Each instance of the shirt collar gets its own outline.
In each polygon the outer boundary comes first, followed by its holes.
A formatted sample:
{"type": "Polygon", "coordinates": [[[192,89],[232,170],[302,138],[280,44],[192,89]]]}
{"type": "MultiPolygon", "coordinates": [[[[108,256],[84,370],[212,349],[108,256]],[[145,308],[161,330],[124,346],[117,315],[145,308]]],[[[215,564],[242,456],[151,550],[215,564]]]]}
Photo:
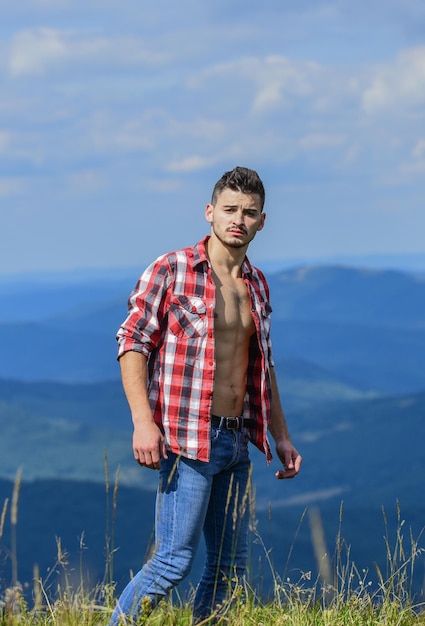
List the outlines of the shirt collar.
{"type": "MultiPolygon", "coordinates": [[[[205,237],[193,247],[193,265],[194,269],[198,264],[205,262],[209,263],[206,248],[207,243],[210,238],[209,235],[205,237]]],[[[244,260],[241,267],[241,271],[243,276],[252,274],[252,266],[247,256],[245,256],[244,260]]]]}
{"type": "Polygon", "coordinates": [[[210,236],[206,236],[199,242],[193,247],[193,268],[200,264],[204,262],[208,262],[208,258],[206,248],[207,241],[209,240],[210,236]]]}

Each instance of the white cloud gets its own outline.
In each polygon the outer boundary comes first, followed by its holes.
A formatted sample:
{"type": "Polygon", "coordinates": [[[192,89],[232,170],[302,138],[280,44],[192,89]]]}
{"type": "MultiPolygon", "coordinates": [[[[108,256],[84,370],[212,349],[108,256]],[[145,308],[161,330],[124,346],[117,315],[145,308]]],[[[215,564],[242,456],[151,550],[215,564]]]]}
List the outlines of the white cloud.
{"type": "MultiPolygon", "coordinates": [[[[90,36],[86,33],[47,29],[33,29],[17,33],[9,57],[9,68],[15,78],[36,77],[42,88],[35,92],[28,90],[29,96],[26,120],[33,118],[33,127],[41,130],[18,132],[19,145],[14,154],[39,166],[45,163],[73,162],[77,170],[79,158],[103,155],[114,161],[120,155],[143,155],[150,168],[174,172],[200,171],[222,161],[268,159],[270,154],[280,164],[311,155],[317,163],[327,151],[327,164],[334,173],[339,169],[365,168],[371,158],[384,163],[390,153],[395,154],[408,142],[413,131],[404,107],[398,112],[402,122],[402,137],[397,126],[387,124],[384,118],[372,123],[380,125],[380,132],[371,132],[370,116],[365,115],[364,102],[369,102],[369,111],[375,110],[377,99],[370,95],[383,78],[394,80],[394,68],[404,68],[410,58],[415,60],[412,76],[420,77],[422,48],[401,52],[396,60],[371,70],[366,64],[347,67],[291,58],[283,55],[241,56],[228,62],[208,65],[202,60],[198,69],[177,67],[187,80],[174,82],[167,68],[162,68],[165,78],[160,80],[162,73],[141,71],[144,61],[166,62],[170,54],[166,48],[157,56],[147,53],[147,44],[136,38],[90,36]],[[141,69],[123,78],[126,69],[137,63],[141,69]],[[49,72],[60,69],[60,80],[52,80],[49,72]],[[338,160],[331,158],[332,151],[340,149],[338,160]],[[90,73],[90,65],[106,71],[90,73]]],[[[25,81],[10,80],[8,85],[17,92],[22,103],[25,81]]],[[[414,88],[417,81],[404,77],[405,92],[414,88]]],[[[22,110],[16,119],[24,118],[22,110]]]]}
{"type": "Polygon", "coordinates": [[[166,165],[165,170],[172,172],[190,172],[194,171],[201,170],[217,163],[218,158],[209,158],[197,155],[192,155],[181,159],[177,159],[172,161],[166,165]]]}
{"type": "Polygon", "coordinates": [[[244,110],[248,109],[253,113],[260,115],[264,113],[293,105],[296,100],[302,99],[307,100],[316,92],[324,70],[319,64],[307,61],[294,61],[282,56],[242,57],[237,60],[212,66],[191,75],[187,82],[190,89],[198,91],[204,89],[206,85],[212,84],[216,93],[223,94],[230,103],[234,99],[237,104],[245,102],[244,110]]]}
{"type": "Polygon", "coordinates": [[[342,135],[337,135],[322,133],[313,133],[305,136],[301,138],[299,144],[302,149],[308,151],[315,150],[319,150],[338,147],[345,142],[345,137],[342,135]]]}
{"type": "Polygon", "coordinates": [[[425,175],[425,159],[423,158],[417,161],[404,165],[402,170],[405,174],[412,177],[412,178],[419,179],[423,180],[425,175]]]}
{"type": "MultiPolygon", "coordinates": [[[[323,63],[277,55],[260,57],[242,56],[235,60],[210,66],[191,74],[187,81],[188,89],[199,94],[210,86],[211,93],[219,95],[204,103],[209,107],[217,106],[217,100],[224,102],[227,113],[250,114],[275,123],[277,115],[294,123],[297,128],[301,119],[311,124],[322,118],[330,128],[322,133],[327,136],[333,125],[345,126],[357,133],[368,116],[385,112],[407,119],[410,112],[425,106],[425,45],[399,51],[395,58],[374,66],[368,63],[351,65],[323,63]],[[337,115],[332,120],[330,114],[337,115]]],[[[220,104],[220,113],[225,107],[220,104]]]]}
{"type": "Polygon", "coordinates": [[[47,10],[58,9],[63,9],[72,6],[71,0],[27,0],[28,7],[32,7],[43,11],[47,10]]]}
{"type": "Polygon", "coordinates": [[[181,181],[176,178],[151,178],[146,180],[143,184],[156,193],[167,194],[173,193],[180,192],[182,185],[181,181]]]}
{"type": "Polygon", "coordinates": [[[253,104],[253,110],[260,114],[269,108],[285,106],[295,99],[300,98],[307,98],[315,92],[317,80],[322,73],[322,69],[319,64],[311,62],[295,62],[283,57],[274,56],[266,58],[259,63],[258,72],[258,91],[253,104]]]}
{"type": "Polygon", "coordinates": [[[50,71],[65,66],[84,66],[84,71],[88,70],[87,64],[91,66],[108,68],[124,66],[129,67],[154,67],[162,64],[172,59],[171,55],[163,50],[150,49],[141,38],[130,36],[107,36],[90,35],[86,33],[46,28],[37,28],[17,32],[11,40],[7,53],[9,73],[14,77],[43,75],[50,71]]]}
{"type": "Polygon", "coordinates": [[[0,197],[8,197],[18,195],[24,193],[26,190],[26,181],[21,178],[0,178],[0,197]]]}
{"type": "MultiPolygon", "coordinates": [[[[269,232],[278,254],[288,245],[291,253],[328,254],[336,247],[343,249],[401,246],[398,235],[411,182],[416,198],[423,198],[425,139],[422,129],[424,110],[424,46],[418,45],[425,4],[422,0],[378,0],[372,5],[364,0],[301,0],[287,3],[277,0],[267,3],[181,0],[178,4],[164,0],[148,5],[137,0],[86,0],[30,0],[4,4],[0,48],[0,153],[2,174],[0,190],[15,212],[29,207],[37,216],[33,232],[53,232],[58,205],[78,217],[101,205],[112,238],[116,236],[116,211],[132,211],[134,207],[161,205],[165,193],[173,193],[173,205],[187,209],[187,195],[201,194],[205,176],[215,167],[219,172],[238,163],[251,165],[263,173],[272,203],[282,209],[274,214],[275,226],[269,232]],[[394,198],[392,216],[400,216],[392,239],[381,234],[388,226],[376,210],[381,194],[394,198]],[[353,216],[349,228],[340,215],[353,216]],[[93,193],[103,200],[93,203],[93,193]]],[[[419,224],[409,225],[409,246],[424,247],[419,224]]],[[[35,256],[31,241],[26,252],[31,266],[35,256]]],[[[86,252],[98,261],[100,252],[94,246],[86,252]]],[[[119,255],[129,255],[132,245],[119,255]]],[[[112,262],[108,248],[104,259],[112,262]]],[[[267,242],[264,253],[271,253],[267,242]]],[[[6,248],[0,252],[7,259],[6,248]]]]}
{"type": "Polygon", "coordinates": [[[70,174],[68,177],[68,183],[71,189],[76,192],[96,192],[105,188],[109,185],[105,175],[99,172],[90,169],[86,169],[70,174]]]}
{"type": "Polygon", "coordinates": [[[382,66],[376,69],[370,83],[365,90],[362,99],[362,105],[365,112],[371,114],[377,114],[387,111],[391,111],[397,114],[401,109],[425,105],[425,46],[419,46],[414,48],[401,51],[393,62],[382,66]]]}
{"type": "Polygon", "coordinates": [[[55,30],[43,28],[35,31],[28,30],[16,34],[11,43],[9,54],[9,70],[12,76],[19,76],[31,74],[40,74],[44,73],[47,67],[64,60],[69,54],[69,48],[62,34],[55,30]]]}
{"type": "Polygon", "coordinates": [[[421,158],[425,157],[425,138],[423,138],[418,140],[413,149],[412,154],[415,158],[421,159],[421,158]]]}
{"type": "Polygon", "coordinates": [[[12,136],[10,132],[0,130],[0,153],[4,152],[5,153],[7,152],[11,144],[12,140],[12,136]]]}
{"type": "Polygon", "coordinates": [[[148,111],[143,115],[124,119],[116,112],[100,110],[95,112],[84,122],[83,127],[80,131],[80,138],[81,148],[99,153],[130,153],[150,150],[154,148],[152,140],[152,128],[155,124],[155,112],[148,111]]]}

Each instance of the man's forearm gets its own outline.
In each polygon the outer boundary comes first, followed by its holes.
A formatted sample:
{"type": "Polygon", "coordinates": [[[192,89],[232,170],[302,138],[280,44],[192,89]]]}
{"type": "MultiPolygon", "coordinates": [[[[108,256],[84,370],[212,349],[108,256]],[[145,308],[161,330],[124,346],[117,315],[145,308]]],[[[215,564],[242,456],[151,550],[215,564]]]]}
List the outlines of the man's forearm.
{"type": "Polygon", "coordinates": [[[133,351],[129,351],[122,355],[119,361],[121,369],[122,382],[124,390],[131,412],[133,421],[135,426],[147,420],[152,421],[152,412],[150,407],[147,389],[147,381],[148,377],[147,370],[147,359],[143,354],[133,351]]]}

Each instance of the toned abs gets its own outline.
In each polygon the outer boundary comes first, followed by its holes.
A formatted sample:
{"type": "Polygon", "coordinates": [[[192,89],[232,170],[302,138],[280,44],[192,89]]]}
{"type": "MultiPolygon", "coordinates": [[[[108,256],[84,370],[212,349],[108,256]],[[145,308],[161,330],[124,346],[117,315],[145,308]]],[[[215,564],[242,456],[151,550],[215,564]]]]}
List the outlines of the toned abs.
{"type": "Polygon", "coordinates": [[[213,276],[216,286],[215,333],[216,365],[212,413],[221,416],[238,416],[242,414],[246,385],[246,377],[250,339],[254,332],[255,328],[251,313],[250,300],[247,287],[242,278],[234,278],[230,276],[218,276],[214,272],[213,276]]]}

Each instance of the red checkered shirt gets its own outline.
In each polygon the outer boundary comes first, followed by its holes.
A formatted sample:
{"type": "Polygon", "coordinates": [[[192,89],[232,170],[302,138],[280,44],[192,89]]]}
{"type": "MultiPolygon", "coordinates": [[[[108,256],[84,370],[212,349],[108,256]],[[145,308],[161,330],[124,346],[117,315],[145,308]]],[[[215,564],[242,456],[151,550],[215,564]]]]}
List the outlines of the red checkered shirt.
{"type": "MultiPolygon", "coordinates": [[[[144,271],[130,297],[128,316],[118,331],[117,338],[119,344],[118,359],[127,351],[138,351],[148,358],[149,386],[149,398],[155,421],[164,432],[167,449],[190,458],[208,462],[210,450],[210,424],[215,368],[214,316],[215,300],[215,286],[206,252],[207,237],[196,245],[161,256],[144,271]]],[[[249,429],[250,440],[271,460],[270,447],[267,440],[267,426],[269,421],[271,400],[270,368],[273,364],[271,354],[269,289],[263,274],[245,258],[241,270],[249,292],[252,316],[257,330],[251,339],[243,417],[255,420],[255,426],[249,429]]]]}

